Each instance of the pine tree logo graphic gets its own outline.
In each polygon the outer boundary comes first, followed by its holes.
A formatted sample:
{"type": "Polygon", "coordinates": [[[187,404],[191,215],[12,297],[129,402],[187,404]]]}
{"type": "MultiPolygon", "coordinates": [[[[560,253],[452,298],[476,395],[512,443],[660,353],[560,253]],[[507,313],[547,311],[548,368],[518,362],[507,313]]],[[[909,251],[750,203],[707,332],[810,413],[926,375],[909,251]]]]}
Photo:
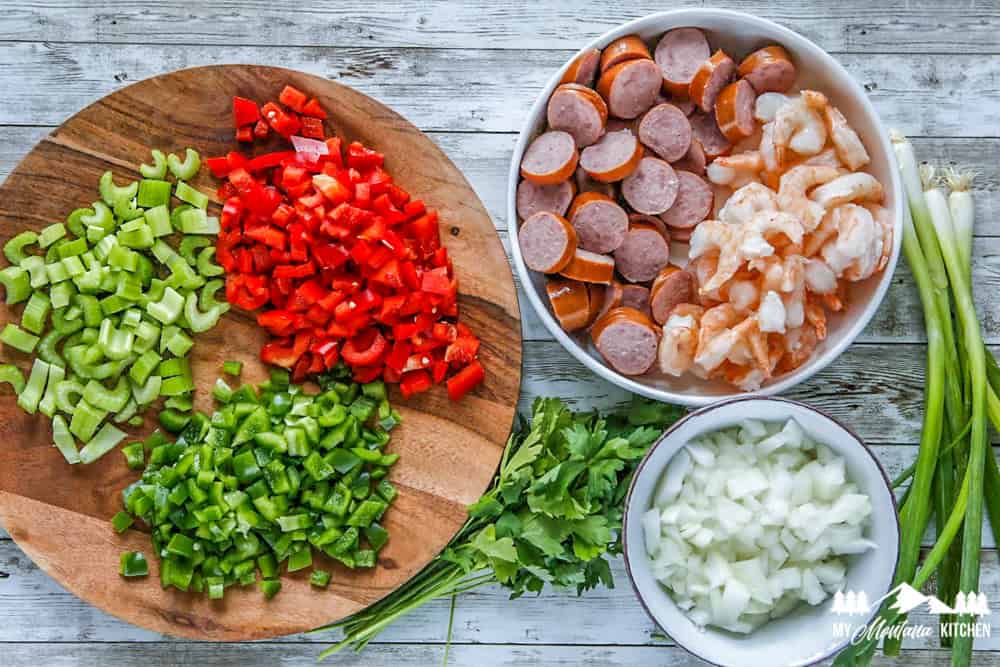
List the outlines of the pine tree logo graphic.
{"type": "Polygon", "coordinates": [[[895,598],[889,608],[901,614],[906,614],[924,605],[930,615],[949,615],[953,614],[979,616],[986,616],[991,613],[987,596],[981,592],[957,593],[954,606],[949,606],[933,595],[925,595],[904,582],[871,603],[864,591],[837,591],[834,595],[831,609],[832,613],[840,615],[863,615],[871,613],[886,599],[895,598]]]}

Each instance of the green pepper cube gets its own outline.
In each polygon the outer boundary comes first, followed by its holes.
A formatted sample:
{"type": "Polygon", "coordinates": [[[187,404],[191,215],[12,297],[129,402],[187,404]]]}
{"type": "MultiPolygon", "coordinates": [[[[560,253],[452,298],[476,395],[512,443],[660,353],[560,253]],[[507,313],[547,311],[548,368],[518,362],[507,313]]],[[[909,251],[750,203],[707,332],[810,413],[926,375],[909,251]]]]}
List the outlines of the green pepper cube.
{"type": "Polygon", "coordinates": [[[126,512],[120,511],[112,518],[111,522],[114,529],[118,534],[122,533],[130,527],[135,522],[132,516],[126,512]]]}
{"type": "Polygon", "coordinates": [[[310,584],[315,587],[320,588],[327,588],[331,579],[331,574],[325,570],[314,569],[310,577],[310,584]]]}
{"type": "Polygon", "coordinates": [[[269,580],[267,579],[263,579],[258,583],[260,590],[266,599],[272,599],[281,589],[281,581],[274,579],[269,580]]]}
{"type": "Polygon", "coordinates": [[[147,576],[149,572],[148,562],[142,552],[123,552],[120,557],[120,574],[125,577],[138,577],[147,576]]]}

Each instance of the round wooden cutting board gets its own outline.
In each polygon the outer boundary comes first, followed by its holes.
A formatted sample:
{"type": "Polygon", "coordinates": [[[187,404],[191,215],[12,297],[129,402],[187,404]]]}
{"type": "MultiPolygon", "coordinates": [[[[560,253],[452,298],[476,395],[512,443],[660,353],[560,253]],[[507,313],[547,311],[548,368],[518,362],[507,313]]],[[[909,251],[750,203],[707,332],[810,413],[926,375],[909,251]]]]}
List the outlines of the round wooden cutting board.
{"type": "MultiPolygon", "coordinates": [[[[151,148],[178,153],[190,145],[204,156],[221,155],[236,148],[230,101],[235,94],[262,102],[275,99],[286,83],[317,97],[330,114],[327,127],[346,140],[357,140],[386,154],[387,168],[402,187],[440,212],[442,233],[459,279],[461,316],[482,339],[480,355],[487,372],[486,382],[457,404],[448,400],[443,386],[404,402],[397,392],[391,397],[404,418],[388,447],[402,456],[389,477],[401,492],[383,521],[391,534],[374,570],[352,571],[323,557],[316,564],[334,573],[327,591],[311,590],[308,570],[282,577],[283,590],[268,602],[255,587],[229,589],[223,602],[210,602],[206,596],[161,589],[149,535],[134,529],[118,536],[107,521],[121,508],[121,490],[139,475],[127,469],[122,455],[115,450],[91,466],[68,466],[52,444],[48,419],[24,414],[7,388],[0,397],[0,522],[24,551],[54,579],[81,598],[122,619],[157,632],[191,638],[228,641],[266,638],[307,630],[344,617],[387,595],[417,573],[445,546],[466,519],[465,507],[483,493],[497,468],[515,413],[521,378],[521,329],[514,283],[501,242],[490,219],[469,183],[436,145],[405,119],[381,104],[345,86],[300,72],[263,66],[210,66],[175,72],[130,85],[85,108],[39,143],[0,186],[0,244],[24,229],[37,230],[96,200],[98,179],[105,170],[114,170],[116,182],[138,179],[137,165],[148,161],[151,148]],[[149,578],[127,581],[118,575],[118,555],[127,549],[145,552],[152,566],[149,578]]],[[[223,359],[244,361],[243,382],[261,382],[268,374],[256,356],[266,336],[247,312],[230,312],[214,330],[197,336],[192,356],[200,410],[212,411],[209,387],[220,374],[223,359]]],[[[217,211],[216,182],[206,167],[194,184],[211,197],[217,211]]],[[[142,428],[131,429],[130,436],[145,437],[155,426],[155,410],[149,410],[142,428]]],[[[6,348],[0,358],[28,369],[28,357],[6,348]]],[[[0,324],[20,319],[20,309],[0,305],[0,324]]]]}

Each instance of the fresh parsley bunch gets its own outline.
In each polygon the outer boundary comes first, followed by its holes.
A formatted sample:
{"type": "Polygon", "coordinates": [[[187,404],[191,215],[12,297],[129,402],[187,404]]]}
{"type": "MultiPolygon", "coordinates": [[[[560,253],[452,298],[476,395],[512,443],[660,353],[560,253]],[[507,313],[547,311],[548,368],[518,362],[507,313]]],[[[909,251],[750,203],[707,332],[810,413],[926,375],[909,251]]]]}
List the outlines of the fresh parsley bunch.
{"type": "Polygon", "coordinates": [[[600,584],[610,588],[614,585],[606,555],[621,553],[620,532],[624,500],[635,466],[662,431],[682,414],[681,408],[636,398],[627,411],[604,418],[595,413],[574,413],[558,398],[538,398],[533,405],[530,425],[522,422],[509,439],[498,472],[490,489],[469,508],[469,519],[447,548],[413,579],[391,595],[355,615],[324,629],[339,627],[345,632],[343,640],[320,656],[325,657],[350,645],[359,651],[382,630],[398,618],[432,600],[461,593],[486,584],[497,582],[511,590],[511,598],[542,590],[546,583],[562,588],[575,588],[578,595],[600,584]]]}

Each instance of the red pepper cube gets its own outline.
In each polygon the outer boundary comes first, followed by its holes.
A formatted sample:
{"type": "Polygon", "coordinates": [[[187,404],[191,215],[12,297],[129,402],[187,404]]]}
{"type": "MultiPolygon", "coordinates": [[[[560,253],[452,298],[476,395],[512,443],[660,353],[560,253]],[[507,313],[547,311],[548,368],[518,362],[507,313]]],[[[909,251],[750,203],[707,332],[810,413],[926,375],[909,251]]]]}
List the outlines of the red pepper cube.
{"type": "Polygon", "coordinates": [[[304,116],[300,118],[301,126],[301,135],[304,137],[323,140],[325,134],[322,120],[308,116],[304,116]]]}
{"type": "Polygon", "coordinates": [[[425,370],[414,370],[402,375],[399,386],[404,398],[408,398],[417,393],[425,392],[433,386],[431,377],[425,370]]]}
{"type": "Polygon", "coordinates": [[[485,372],[482,366],[478,360],[474,360],[468,365],[447,381],[447,389],[449,398],[454,401],[460,400],[466,394],[483,381],[485,377],[485,372]]]}
{"type": "Polygon", "coordinates": [[[335,178],[323,173],[312,175],[312,182],[314,187],[327,199],[334,204],[337,205],[350,201],[352,197],[352,189],[348,188],[335,178]]]}
{"type": "Polygon", "coordinates": [[[255,123],[260,117],[260,110],[255,102],[245,98],[234,96],[232,105],[234,120],[234,126],[238,128],[255,123]]]}
{"type": "Polygon", "coordinates": [[[297,112],[303,112],[308,99],[307,95],[290,85],[286,85],[278,96],[281,103],[297,112]]]}
{"type": "Polygon", "coordinates": [[[327,114],[316,98],[311,98],[304,106],[301,111],[302,114],[321,119],[327,119],[327,114]]]}
{"type": "Polygon", "coordinates": [[[254,139],[253,130],[251,125],[246,125],[236,129],[235,137],[238,142],[248,143],[252,143],[254,139]]]}
{"type": "Polygon", "coordinates": [[[269,127],[267,123],[262,120],[258,120],[254,125],[253,129],[253,133],[255,137],[259,139],[263,139],[267,137],[269,133],[269,127]]]}

